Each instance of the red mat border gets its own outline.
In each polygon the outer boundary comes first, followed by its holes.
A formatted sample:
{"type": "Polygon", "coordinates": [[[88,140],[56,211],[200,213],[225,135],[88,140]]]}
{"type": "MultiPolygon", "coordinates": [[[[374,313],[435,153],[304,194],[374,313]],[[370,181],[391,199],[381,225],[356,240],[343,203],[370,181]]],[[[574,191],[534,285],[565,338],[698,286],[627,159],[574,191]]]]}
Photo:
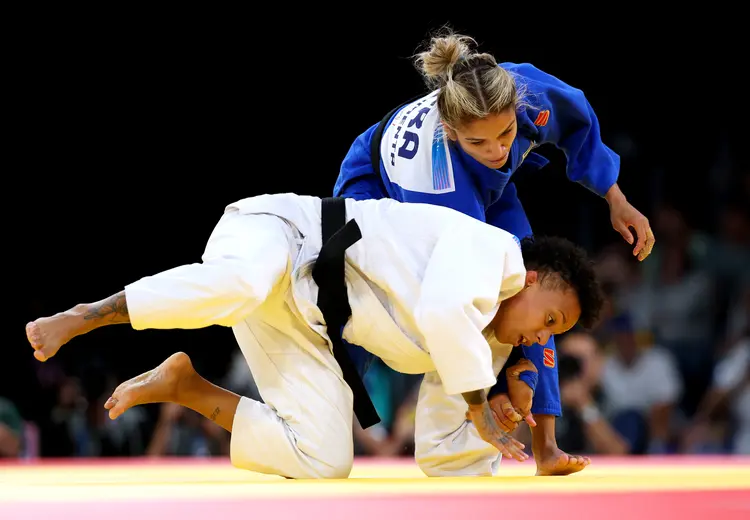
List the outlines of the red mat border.
{"type": "Polygon", "coordinates": [[[0,516],[5,520],[55,519],[60,520],[132,520],[163,519],[175,514],[181,520],[216,518],[223,520],[244,519],[364,520],[407,519],[454,520],[458,518],[508,518],[512,515],[535,516],[548,515],[556,520],[580,520],[590,518],[613,520],[664,520],[672,516],[685,520],[715,518],[726,520],[746,519],[750,514],[750,490],[714,491],[673,491],[657,493],[583,493],[572,495],[539,494],[532,496],[499,494],[495,495],[428,496],[391,496],[356,498],[314,499],[257,499],[154,501],[108,501],[79,503],[52,502],[32,504],[0,504],[0,516]]]}

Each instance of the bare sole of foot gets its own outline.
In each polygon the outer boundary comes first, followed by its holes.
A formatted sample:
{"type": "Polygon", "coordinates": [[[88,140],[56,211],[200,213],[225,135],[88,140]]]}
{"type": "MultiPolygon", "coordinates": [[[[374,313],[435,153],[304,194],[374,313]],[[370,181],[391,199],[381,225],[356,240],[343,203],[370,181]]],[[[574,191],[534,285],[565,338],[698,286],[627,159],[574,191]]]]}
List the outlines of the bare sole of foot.
{"type": "Polygon", "coordinates": [[[82,332],[82,326],[81,322],[82,318],[65,313],[59,313],[51,317],[40,318],[26,325],[26,332],[27,338],[33,349],[35,358],[40,361],[45,361],[54,356],[60,348],[63,345],[82,332]]]}
{"type": "Polygon", "coordinates": [[[189,356],[181,351],[174,354],[157,367],[152,370],[135,377],[119,385],[103,407],[109,411],[109,417],[114,420],[130,408],[139,405],[154,403],[170,402],[181,404],[180,396],[189,387],[191,380],[199,376],[193,367],[189,356]]]}

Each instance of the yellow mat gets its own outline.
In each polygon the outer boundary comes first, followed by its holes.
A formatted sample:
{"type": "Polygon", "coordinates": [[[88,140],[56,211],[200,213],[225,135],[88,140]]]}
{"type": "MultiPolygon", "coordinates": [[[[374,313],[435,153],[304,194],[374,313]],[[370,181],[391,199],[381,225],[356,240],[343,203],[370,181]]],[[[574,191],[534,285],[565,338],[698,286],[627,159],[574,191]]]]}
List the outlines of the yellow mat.
{"type": "Polygon", "coordinates": [[[366,460],[358,460],[349,479],[328,481],[317,480],[297,481],[235,469],[225,460],[211,462],[189,461],[138,464],[133,462],[82,464],[0,465],[0,501],[80,501],[108,499],[223,498],[324,497],[403,494],[408,495],[434,494],[523,493],[640,492],[678,490],[750,489],[750,459],[740,461],[691,464],[676,458],[675,463],[663,462],[656,464],[631,463],[627,461],[593,464],[580,473],[565,477],[534,477],[534,463],[504,463],[499,477],[487,478],[426,478],[411,460],[373,463],[366,460]]]}

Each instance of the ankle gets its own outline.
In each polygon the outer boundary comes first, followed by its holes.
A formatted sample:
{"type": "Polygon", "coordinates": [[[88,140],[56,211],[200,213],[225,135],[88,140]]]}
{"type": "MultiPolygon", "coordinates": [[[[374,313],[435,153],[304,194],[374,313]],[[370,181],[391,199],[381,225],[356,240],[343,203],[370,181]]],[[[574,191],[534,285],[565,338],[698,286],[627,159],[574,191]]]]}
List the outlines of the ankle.
{"type": "Polygon", "coordinates": [[[174,398],[176,403],[189,408],[193,408],[196,402],[202,394],[202,384],[203,380],[199,374],[193,370],[190,370],[181,375],[174,389],[174,398]]]}
{"type": "Polygon", "coordinates": [[[102,325],[101,319],[93,310],[91,304],[78,304],[62,314],[70,318],[72,322],[76,325],[72,332],[76,335],[84,334],[93,330],[102,325]]]}

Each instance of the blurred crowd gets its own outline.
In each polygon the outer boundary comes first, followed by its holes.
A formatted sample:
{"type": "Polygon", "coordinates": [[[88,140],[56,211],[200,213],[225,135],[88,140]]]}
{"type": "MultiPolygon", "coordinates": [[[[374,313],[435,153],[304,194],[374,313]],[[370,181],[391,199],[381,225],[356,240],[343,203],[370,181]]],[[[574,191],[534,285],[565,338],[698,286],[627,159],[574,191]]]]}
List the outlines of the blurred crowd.
{"type": "MultiPolygon", "coordinates": [[[[597,253],[597,263],[608,300],[604,317],[594,331],[573,330],[558,339],[558,366],[564,415],[557,420],[558,446],[572,453],[601,454],[735,453],[750,454],[750,212],[745,197],[718,207],[714,228],[707,230],[692,229],[679,209],[664,204],[649,215],[658,242],[650,258],[640,264],[627,256],[631,251],[620,242],[597,253]]],[[[170,404],[133,408],[116,421],[109,420],[102,405],[119,380],[107,370],[100,371],[100,384],[83,389],[80,373],[68,373],[56,363],[37,364],[36,377],[44,399],[34,419],[23,417],[12,400],[0,396],[0,458],[139,456],[226,456],[229,451],[229,434],[196,413],[170,404]]],[[[398,374],[376,361],[365,379],[383,422],[365,431],[355,426],[356,449],[359,455],[384,456],[411,456],[413,452],[414,412],[420,377],[398,374]]],[[[240,394],[261,399],[238,348],[222,380],[216,382],[240,394]]],[[[528,440],[529,430],[524,424],[516,430],[517,437],[528,440]]]]}

